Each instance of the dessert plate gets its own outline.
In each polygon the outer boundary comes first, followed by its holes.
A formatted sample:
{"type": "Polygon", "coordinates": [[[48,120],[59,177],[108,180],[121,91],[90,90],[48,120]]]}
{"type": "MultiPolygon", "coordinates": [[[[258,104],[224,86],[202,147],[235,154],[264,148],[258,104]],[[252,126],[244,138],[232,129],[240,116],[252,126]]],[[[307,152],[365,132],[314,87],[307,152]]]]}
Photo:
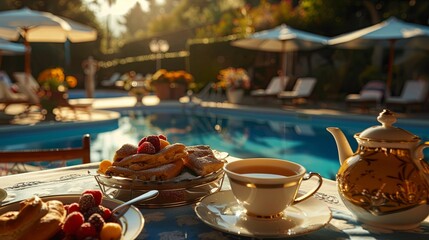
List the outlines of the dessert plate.
{"type": "MultiPolygon", "coordinates": [[[[123,233],[123,239],[135,239],[138,237],[144,226],[144,220],[143,216],[139,210],[135,207],[131,206],[127,212],[123,216],[119,218],[119,223],[121,224],[123,233]]],[[[55,200],[59,200],[65,204],[69,204],[74,202],[78,202],[81,195],[71,194],[65,195],[41,196],[39,197],[44,201],[55,200]]],[[[5,205],[0,208],[0,215],[7,212],[11,211],[15,211],[19,210],[20,201],[5,205]]],[[[103,198],[102,205],[111,209],[112,209],[122,204],[123,202],[115,199],[103,198]]]]}
{"type": "Polygon", "coordinates": [[[203,222],[216,229],[224,232],[241,236],[260,238],[277,238],[294,237],[310,233],[319,229],[327,225],[332,217],[332,213],[327,205],[321,201],[314,198],[310,198],[304,201],[289,207],[285,210],[282,217],[271,219],[266,219],[248,216],[245,212],[245,209],[239,205],[233,195],[232,191],[220,191],[204,198],[196,204],[194,209],[197,215],[203,222]]]}

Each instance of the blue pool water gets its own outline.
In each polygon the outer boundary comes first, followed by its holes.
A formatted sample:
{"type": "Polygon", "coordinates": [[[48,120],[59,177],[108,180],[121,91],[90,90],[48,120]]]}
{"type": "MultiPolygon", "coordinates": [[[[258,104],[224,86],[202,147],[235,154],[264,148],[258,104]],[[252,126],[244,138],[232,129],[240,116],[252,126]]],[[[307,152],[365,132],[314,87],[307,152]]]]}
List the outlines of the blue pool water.
{"type": "MultiPolygon", "coordinates": [[[[50,135],[42,132],[30,133],[17,139],[11,138],[7,141],[1,141],[1,149],[13,149],[46,148],[72,146],[79,146],[82,134],[86,131],[91,133],[91,158],[93,162],[112,158],[116,150],[125,143],[137,144],[143,136],[162,133],[167,136],[170,142],[179,142],[189,145],[206,144],[217,150],[227,152],[231,155],[239,158],[264,157],[285,159],[299,163],[305,166],[308,171],[318,172],[324,177],[333,179],[339,167],[336,145],[331,135],[326,131],[326,127],[335,126],[341,128],[346,135],[353,150],[358,146],[352,135],[371,126],[378,125],[374,115],[374,120],[355,120],[305,115],[299,115],[275,114],[262,112],[210,109],[197,109],[192,112],[178,108],[173,109],[168,109],[130,111],[123,112],[117,129],[89,127],[76,134],[62,134],[57,132],[50,135]]],[[[406,129],[419,136],[426,142],[429,138],[429,131],[427,127],[414,124],[398,124],[398,126],[406,129]]]]}

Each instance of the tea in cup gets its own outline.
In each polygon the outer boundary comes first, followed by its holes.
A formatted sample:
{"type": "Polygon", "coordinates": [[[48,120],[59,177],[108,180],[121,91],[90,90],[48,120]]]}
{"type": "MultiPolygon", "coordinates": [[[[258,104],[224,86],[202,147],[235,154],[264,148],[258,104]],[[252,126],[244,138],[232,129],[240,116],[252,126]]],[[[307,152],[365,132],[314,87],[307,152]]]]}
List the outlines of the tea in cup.
{"type": "Polygon", "coordinates": [[[273,218],[282,216],[285,209],[289,206],[302,201],[308,198],[318,191],[322,184],[322,177],[317,173],[310,173],[306,175],[306,170],[302,165],[285,160],[268,158],[251,158],[234,161],[225,164],[224,170],[229,180],[233,194],[240,205],[242,205],[247,211],[247,215],[265,218],[273,218]],[[314,189],[298,197],[298,192],[302,181],[313,177],[318,177],[318,182],[314,189]]]}

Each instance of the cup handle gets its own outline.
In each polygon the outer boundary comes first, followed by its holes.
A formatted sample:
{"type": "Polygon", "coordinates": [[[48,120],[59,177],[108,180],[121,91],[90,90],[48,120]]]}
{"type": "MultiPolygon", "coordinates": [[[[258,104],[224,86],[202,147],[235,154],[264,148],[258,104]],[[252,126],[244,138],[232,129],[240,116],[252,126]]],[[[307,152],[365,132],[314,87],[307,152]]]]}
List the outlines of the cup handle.
{"type": "Polygon", "coordinates": [[[313,177],[317,177],[318,179],[318,183],[317,187],[303,195],[295,199],[293,203],[291,204],[295,204],[305,200],[310,197],[319,190],[323,182],[323,179],[320,174],[312,172],[309,172],[309,174],[303,177],[303,181],[304,181],[308,180],[313,177]]]}

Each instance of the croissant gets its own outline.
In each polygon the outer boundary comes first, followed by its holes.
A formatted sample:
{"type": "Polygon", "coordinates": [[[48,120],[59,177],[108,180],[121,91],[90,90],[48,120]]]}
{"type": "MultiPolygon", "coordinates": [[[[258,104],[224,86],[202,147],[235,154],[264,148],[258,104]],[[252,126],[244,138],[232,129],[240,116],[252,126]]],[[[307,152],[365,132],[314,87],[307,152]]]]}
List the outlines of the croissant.
{"type": "Polygon", "coordinates": [[[5,240],[42,240],[51,238],[59,231],[66,216],[66,211],[62,202],[55,200],[44,202],[37,196],[24,200],[20,204],[20,211],[10,211],[0,216],[0,239],[5,240]]]}

